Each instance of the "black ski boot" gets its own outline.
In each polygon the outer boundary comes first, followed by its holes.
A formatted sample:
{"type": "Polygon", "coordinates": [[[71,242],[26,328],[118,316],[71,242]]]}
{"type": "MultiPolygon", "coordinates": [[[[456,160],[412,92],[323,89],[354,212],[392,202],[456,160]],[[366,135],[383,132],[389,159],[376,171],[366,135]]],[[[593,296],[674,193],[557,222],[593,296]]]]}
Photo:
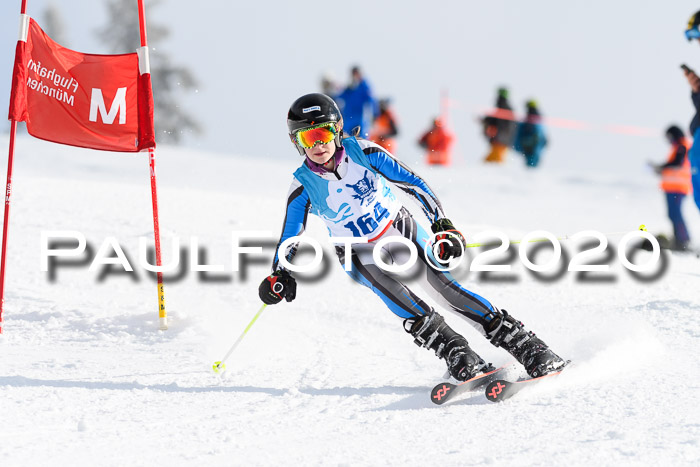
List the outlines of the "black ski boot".
{"type": "Polygon", "coordinates": [[[431,313],[420,318],[408,319],[404,321],[404,329],[415,338],[414,342],[419,346],[434,350],[437,356],[445,360],[450,374],[454,378],[459,381],[466,381],[480,374],[493,370],[493,366],[484,362],[469,346],[465,338],[454,331],[444,322],[444,318],[433,310],[431,313]]]}
{"type": "Polygon", "coordinates": [[[504,348],[522,364],[531,377],[535,378],[560,370],[568,363],[551,351],[547,345],[532,332],[525,330],[523,324],[508,314],[505,310],[501,310],[503,317],[495,324],[496,328],[491,338],[491,343],[496,346],[504,348]]]}

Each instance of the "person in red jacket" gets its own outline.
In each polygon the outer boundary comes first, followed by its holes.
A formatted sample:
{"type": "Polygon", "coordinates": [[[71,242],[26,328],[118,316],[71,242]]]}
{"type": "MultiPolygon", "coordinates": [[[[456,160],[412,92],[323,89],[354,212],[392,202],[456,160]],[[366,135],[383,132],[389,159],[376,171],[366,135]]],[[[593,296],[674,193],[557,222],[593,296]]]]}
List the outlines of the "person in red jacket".
{"type": "Polygon", "coordinates": [[[673,125],[666,130],[666,137],[672,147],[666,163],[659,165],[653,165],[656,172],[661,175],[661,188],[666,194],[668,215],[673,225],[675,241],[669,246],[673,249],[684,250],[688,247],[690,239],[688,231],[682,215],[681,208],[683,200],[692,190],[690,162],[688,156],[689,149],[692,145],[678,126],[673,125]]]}
{"type": "Polygon", "coordinates": [[[440,118],[435,118],[431,129],[421,136],[418,143],[422,148],[426,149],[426,162],[430,165],[449,165],[451,161],[451,148],[453,141],[453,137],[446,129],[440,118]]]}
{"type": "Polygon", "coordinates": [[[379,113],[373,124],[372,130],[370,133],[369,139],[394,154],[396,153],[396,142],[395,138],[398,134],[397,123],[393,113],[390,108],[390,99],[381,99],[379,102],[379,113]]]}

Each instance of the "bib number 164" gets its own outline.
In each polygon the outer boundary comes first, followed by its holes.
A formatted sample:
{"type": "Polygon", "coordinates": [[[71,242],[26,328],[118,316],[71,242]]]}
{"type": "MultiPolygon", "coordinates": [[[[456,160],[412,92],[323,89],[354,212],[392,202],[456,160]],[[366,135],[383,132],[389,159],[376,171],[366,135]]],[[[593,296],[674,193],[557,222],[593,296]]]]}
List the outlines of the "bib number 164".
{"type": "Polygon", "coordinates": [[[374,206],[374,213],[366,213],[359,217],[354,221],[350,221],[343,226],[352,232],[353,236],[358,237],[369,235],[377,229],[381,220],[389,216],[389,211],[378,202],[376,202],[374,206]]]}

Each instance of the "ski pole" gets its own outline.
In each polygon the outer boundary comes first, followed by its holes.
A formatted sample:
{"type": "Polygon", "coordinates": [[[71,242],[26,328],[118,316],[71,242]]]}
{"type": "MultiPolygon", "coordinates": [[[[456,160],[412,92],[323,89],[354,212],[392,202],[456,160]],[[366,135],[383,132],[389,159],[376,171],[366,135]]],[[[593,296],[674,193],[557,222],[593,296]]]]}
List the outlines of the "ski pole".
{"type": "MultiPolygon", "coordinates": [[[[259,310],[251,321],[221,361],[218,361],[213,364],[213,369],[215,373],[224,372],[226,367],[225,366],[225,362],[230,356],[242,340],[246,334],[256,321],[262,313],[265,308],[266,308],[267,304],[263,304],[263,305],[259,310]]],[[[273,285],[272,289],[274,293],[279,294],[284,290],[284,286],[281,283],[277,282],[273,285]]]]}
{"type": "Polygon", "coordinates": [[[226,370],[225,362],[230,356],[259,317],[265,308],[266,308],[267,304],[263,304],[263,305],[259,310],[251,321],[221,361],[216,361],[213,365],[213,369],[215,373],[222,373],[226,370]]]}

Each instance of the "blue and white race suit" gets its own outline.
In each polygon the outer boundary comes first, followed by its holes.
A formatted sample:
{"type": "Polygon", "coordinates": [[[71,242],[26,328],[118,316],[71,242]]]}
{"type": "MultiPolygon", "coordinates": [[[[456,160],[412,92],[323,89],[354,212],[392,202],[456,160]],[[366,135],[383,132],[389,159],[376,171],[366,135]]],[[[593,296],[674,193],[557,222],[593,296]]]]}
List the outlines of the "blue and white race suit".
{"type": "MultiPolygon", "coordinates": [[[[419,260],[411,271],[404,274],[414,279],[438,303],[465,318],[486,336],[489,323],[500,314],[487,300],[464,288],[448,273],[432,266],[437,264],[430,248],[425,248],[431,237],[413,218],[393,192],[393,186],[410,195],[419,205],[431,224],[445,216],[442,206],[434,193],[421,178],[377,144],[351,137],[343,140],[344,153],[335,170],[322,173],[312,171],[305,162],[297,169],[288,195],[286,214],[280,240],[275,251],[273,270],[279,269],[279,255],[284,254],[287,261],[292,261],[299,243],[290,245],[284,252],[279,251],[280,245],[289,238],[300,235],[304,231],[309,211],[324,220],[331,237],[365,237],[369,242],[365,244],[353,244],[349,253],[343,245],[335,248],[343,265],[347,254],[351,255],[352,268],[348,273],[354,280],[368,287],[381,298],[390,310],[401,318],[412,318],[430,313],[431,307],[405,285],[404,281],[380,268],[374,261],[372,251],[376,240],[390,236],[404,236],[416,246],[419,260]]],[[[384,248],[389,263],[405,264],[409,255],[408,248],[397,243],[389,243],[384,248]]]]}

